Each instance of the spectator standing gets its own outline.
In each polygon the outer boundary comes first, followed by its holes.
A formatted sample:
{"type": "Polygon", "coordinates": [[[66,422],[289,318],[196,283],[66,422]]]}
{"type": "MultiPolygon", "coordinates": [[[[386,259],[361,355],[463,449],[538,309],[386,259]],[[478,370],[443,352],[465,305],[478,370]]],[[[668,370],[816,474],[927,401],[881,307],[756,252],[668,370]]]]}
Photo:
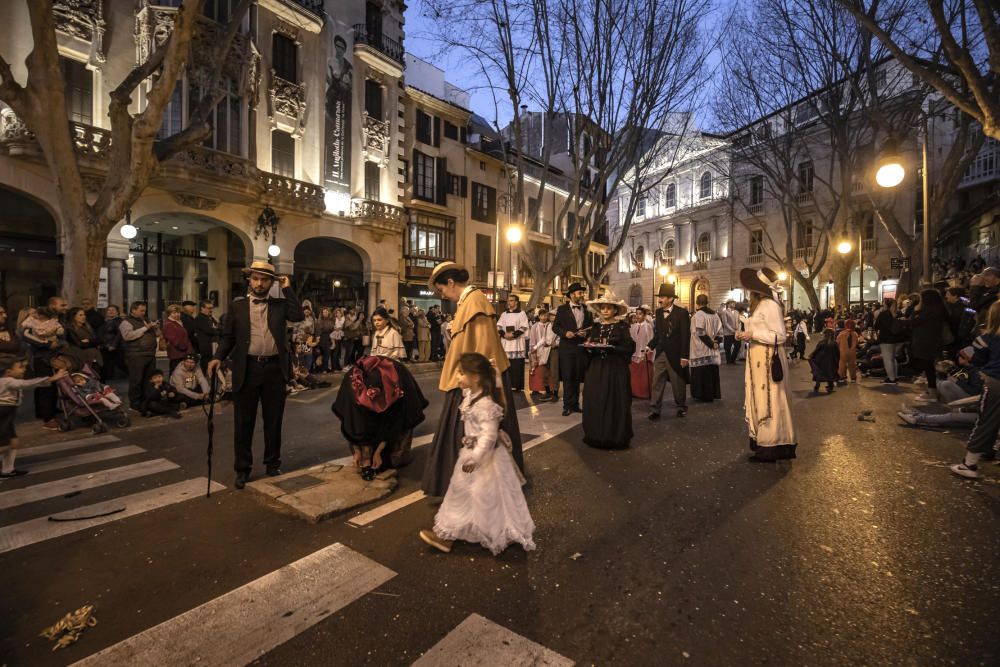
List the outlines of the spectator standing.
{"type": "Polygon", "coordinates": [[[361,351],[361,339],[364,332],[364,318],[363,314],[355,312],[354,307],[348,309],[345,316],[344,335],[342,342],[343,348],[343,368],[346,370],[354,365],[358,356],[361,351]]]}
{"type": "Polygon", "coordinates": [[[77,367],[81,368],[86,364],[90,365],[92,369],[99,372],[101,359],[99,348],[99,341],[87,320],[86,312],[83,308],[75,307],[68,312],[66,329],[67,353],[75,362],[77,367]]]}
{"type": "Polygon", "coordinates": [[[97,333],[104,321],[104,317],[94,306],[93,300],[89,298],[83,298],[81,301],[81,307],[85,314],[86,321],[94,332],[97,333]]]}
{"type": "Polygon", "coordinates": [[[331,309],[325,306],[320,308],[319,316],[316,320],[315,325],[316,334],[319,340],[318,346],[321,351],[323,360],[319,372],[330,372],[334,370],[333,353],[333,349],[335,342],[331,335],[334,330],[334,320],[331,309]]]}
{"type": "Polygon", "coordinates": [[[430,356],[430,361],[437,361],[444,357],[444,353],[442,335],[441,326],[442,328],[443,318],[439,306],[435,305],[428,310],[427,317],[430,328],[431,345],[430,356]]]}
{"type": "Polygon", "coordinates": [[[194,301],[186,300],[181,303],[181,317],[180,321],[187,335],[189,340],[193,345],[195,330],[195,319],[197,315],[198,304],[194,301]]]}
{"type": "Polygon", "coordinates": [[[0,306],[0,354],[19,355],[23,352],[23,347],[20,338],[17,334],[13,323],[10,321],[6,307],[0,306]]]}
{"type": "Polygon", "coordinates": [[[159,329],[159,322],[146,319],[147,305],[144,301],[136,301],[131,305],[129,315],[122,320],[119,329],[123,340],[125,364],[128,372],[129,387],[128,392],[130,407],[141,412],[146,380],[155,366],[155,356],[157,349],[159,329]]]}
{"type": "Polygon", "coordinates": [[[114,377],[116,369],[121,369],[123,376],[127,377],[127,369],[124,362],[123,341],[120,331],[121,318],[119,308],[111,304],[105,310],[104,319],[101,325],[96,331],[102,356],[101,375],[101,381],[106,383],[114,377]]]}
{"type": "Polygon", "coordinates": [[[724,355],[727,364],[735,364],[739,347],[735,337],[735,333],[739,328],[739,319],[738,314],[735,308],[735,302],[731,300],[726,302],[725,306],[719,311],[718,316],[722,326],[721,331],[723,338],[724,355]]]}
{"type": "Polygon", "coordinates": [[[934,289],[925,289],[920,293],[918,302],[909,318],[901,321],[910,335],[911,366],[924,373],[927,380],[927,391],[916,399],[925,402],[937,400],[935,362],[943,348],[943,331],[948,328],[946,308],[941,293],[934,289]]]}
{"type": "Polygon", "coordinates": [[[415,326],[412,317],[412,308],[409,302],[404,302],[398,320],[402,338],[407,353],[405,361],[412,361],[416,347],[416,341],[415,326]]]}
{"type": "Polygon", "coordinates": [[[192,353],[192,346],[182,319],[183,312],[180,306],[173,304],[166,309],[167,318],[163,325],[162,333],[166,343],[169,366],[169,371],[171,374],[176,367],[187,355],[192,353]]]}
{"type": "MultiPolygon", "coordinates": [[[[22,322],[23,330],[22,339],[30,346],[32,372],[35,377],[50,376],[55,372],[52,363],[57,352],[65,346],[65,330],[63,320],[69,306],[64,298],[56,296],[49,299],[45,308],[41,308],[22,322]]],[[[43,423],[44,428],[48,430],[58,430],[56,419],[58,390],[54,385],[44,384],[34,389],[35,414],[43,423]]]]}
{"type": "Polygon", "coordinates": [[[1000,432],[1000,302],[994,301],[987,314],[985,331],[977,337],[973,345],[974,350],[972,364],[980,369],[984,385],[980,405],[979,416],[970,436],[963,462],[949,467],[953,473],[968,478],[979,478],[978,465],[981,459],[992,452],[1000,432]]]}
{"type": "Polygon", "coordinates": [[[343,308],[335,308],[333,315],[333,329],[331,333],[332,347],[332,369],[340,371],[342,367],[341,359],[343,351],[343,340],[345,335],[346,319],[346,314],[343,308]]]}
{"type": "Polygon", "coordinates": [[[904,337],[897,333],[898,327],[896,323],[898,313],[895,298],[886,298],[881,308],[875,317],[874,326],[877,333],[877,340],[880,350],[887,377],[883,380],[883,384],[898,384],[898,371],[897,356],[900,348],[904,342],[904,337]]]}
{"type": "Polygon", "coordinates": [[[219,323],[213,315],[214,305],[211,301],[201,301],[199,312],[194,321],[194,338],[192,342],[194,348],[200,358],[200,367],[204,373],[207,368],[207,364],[214,352],[214,347],[218,340],[220,329],[219,323]]]}
{"type": "Polygon", "coordinates": [[[417,344],[418,348],[418,357],[420,361],[425,362],[430,361],[431,355],[431,344],[430,325],[426,313],[423,309],[417,308],[415,316],[417,344]]]}

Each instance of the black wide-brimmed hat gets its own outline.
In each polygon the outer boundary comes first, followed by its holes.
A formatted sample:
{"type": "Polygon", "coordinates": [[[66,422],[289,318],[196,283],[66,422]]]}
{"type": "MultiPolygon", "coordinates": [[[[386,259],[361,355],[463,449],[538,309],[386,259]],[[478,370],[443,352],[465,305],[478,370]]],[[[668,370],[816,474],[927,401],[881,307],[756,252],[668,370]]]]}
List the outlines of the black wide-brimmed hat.
{"type": "Polygon", "coordinates": [[[777,274],[769,268],[765,267],[760,269],[747,268],[741,269],[739,276],[740,284],[746,289],[750,291],[769,296],[771,295],[775,285],[779,282],[777,274]]]}
{"type": "Polygon", "coordinates": [[[657,297],[663,297],[676,298],[676,293],[675,286],[670,283],[662,283],[659,287],[657,297]]]}
{"type": "Polygon", "coordinates": [[[564,295],[568,296],[577,291],[585,291],[585,288],[578,282],[574,282],[565,290],[564,295]]]}

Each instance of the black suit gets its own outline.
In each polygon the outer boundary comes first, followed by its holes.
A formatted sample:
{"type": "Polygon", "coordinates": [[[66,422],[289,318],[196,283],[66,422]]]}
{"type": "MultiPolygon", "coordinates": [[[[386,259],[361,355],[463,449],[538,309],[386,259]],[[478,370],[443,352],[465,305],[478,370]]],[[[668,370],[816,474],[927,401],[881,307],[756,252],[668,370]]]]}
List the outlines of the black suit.
{"type": "Polygon", "coordinates": [[[224,360],[231,355],[234,415],[235,471],[249,473],[252,467],[252,443],[258,405],[262,406],[265,445],[264,464],[269,469],[280,468],[281,430],[287,385],[290,375],[290,354],[285,322],[303,321],[303,312],[291,288],[284,288],[284,299],[268,298],[268,328],[274,340],[278,354],[270,357],[249,357],[251,334],[250,299],[243,298],[233,301],[221,334],[219,347],[215,355],[215,359],[224,360]]]}
{"type": "Polygon", "coordinates": [[[571,304],[563,304],[558,307],[552,327],[553,332],[561,338],[558,350],[560,379],[563,383],[563,404],[564,410],[570,410],[579,409],[579,388],[586,372],[587,360],[585,352],[578,346],[585,341],[585,336],[566,337],[566,332],[574,332],[579,328],[588,328],[593,325],[593,316],[587,307],[582,304],[583,312],[583,325],[578,328],[571,304]]]}
{"type": "Polygon", "coordinates": [[[687,310],[675,303],[671,308],[669,316],[665,317],[663,308],[656,309],[654,328],[654,336],[648,347],[655,350],[653,387],[650,402],[651,413],[659,414],[666,382],[669,377],[676,405],[680,408],[686,407],[687,385],[689,381],[687,368],[681,366],[681,359],[688,360],[690,353],[690,315],[687,310]]]}
{"type": "Polygon", "coordinates": [[[212,344],[218,340],[220,332],[218,324],[213,316],[200,313],[194,318],[193,330],[194,334],[193,341],[196,349],[200,357],[200,363],[204,373],[207,368],[207,364],[212,355],[212,344]]]}

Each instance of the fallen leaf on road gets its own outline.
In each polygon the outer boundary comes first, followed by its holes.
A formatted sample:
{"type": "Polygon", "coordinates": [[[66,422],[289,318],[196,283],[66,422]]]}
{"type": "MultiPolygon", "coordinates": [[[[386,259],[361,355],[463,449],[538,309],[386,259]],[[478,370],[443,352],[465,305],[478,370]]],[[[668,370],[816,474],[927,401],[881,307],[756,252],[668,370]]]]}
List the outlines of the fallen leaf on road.
{"type": "Polygon", "coordinates": [[[575,561],[582,557],[582,553],[577,552],[575,553],[569,557],[570,559],[575,561]]]}

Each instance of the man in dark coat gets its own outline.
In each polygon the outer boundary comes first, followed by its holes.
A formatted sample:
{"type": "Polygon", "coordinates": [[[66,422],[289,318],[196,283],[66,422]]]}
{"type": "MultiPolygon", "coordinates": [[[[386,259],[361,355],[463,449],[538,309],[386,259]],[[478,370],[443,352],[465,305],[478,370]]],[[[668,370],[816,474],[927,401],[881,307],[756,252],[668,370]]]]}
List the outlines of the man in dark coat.
{"type": "Polygon", "coordinates": [[[586,341],[587,331],[593,324],[593,316],[584,303],[586,292],[580,283],[572,283],[566,292],[569,302],[558,307],[552,329],[561,339],[558,347],[560,378],[563,384],[563,415],[567,416],[573,412],[582,412],[579,404],[580,386],[586,372],[587,362],[585,351],[579,348],[580,344],[586,341]]]}
{"type": "Polygon", "coordinates": [[[668,379],[671,384],[678,417],[684,417],[687,412],[686,401],[688,378],[688,363],[690,351],[690,315],[686,309],[675,304],[676,294],[672,284],[661,284],[657,297],[660,307],[655,311],[654,336],[648,347],[655,350],[653,382],[651,393],[649,419],[654,420],[659,419],[664,391],[668,379]]]}
{"type": "Polygon", "coordinates": [[[189,341],[193,341],[195,329],[194,324],[196,317],[198,304],[193,301],[187,300],[182,302],[181,323],[188,337],[189,341]]]}
{"type": "Polygon", "coordinates": [[[298,322],[304,319],[302,308],[290,287],[288,276],[277,276],[273,265],[265,261],[256,261],[243,273],[248,276],[249,295],[232,302],[221,336],[218,350],[208,365],[208,376],[217,371],[223,360],[231,356],[232,370],[232,390],[234,410],[235,488],[242,489],[248,481],[252,467],[252,443],[258,405],[262,405],[265,447],[263,460],[269,477],[281,474],[280,466],[281,432],[287,385],[291,366],[286,322],[298,322]],[[281,284],[283,298],[270,298],[269,293],[275,279],[281,284]]]}
{"type": "Polygon", "coordinates": [[[200,359],[200,364],[203,372],[207,371],[207,366],[213,354],[213,343],[218,341],[220,330],[218,321],[213,317],[214,304],[210,301],[203,301],[200,306],[200,312],[194,319],[193,329],[194,333],[193,341],[200,359]]]}

